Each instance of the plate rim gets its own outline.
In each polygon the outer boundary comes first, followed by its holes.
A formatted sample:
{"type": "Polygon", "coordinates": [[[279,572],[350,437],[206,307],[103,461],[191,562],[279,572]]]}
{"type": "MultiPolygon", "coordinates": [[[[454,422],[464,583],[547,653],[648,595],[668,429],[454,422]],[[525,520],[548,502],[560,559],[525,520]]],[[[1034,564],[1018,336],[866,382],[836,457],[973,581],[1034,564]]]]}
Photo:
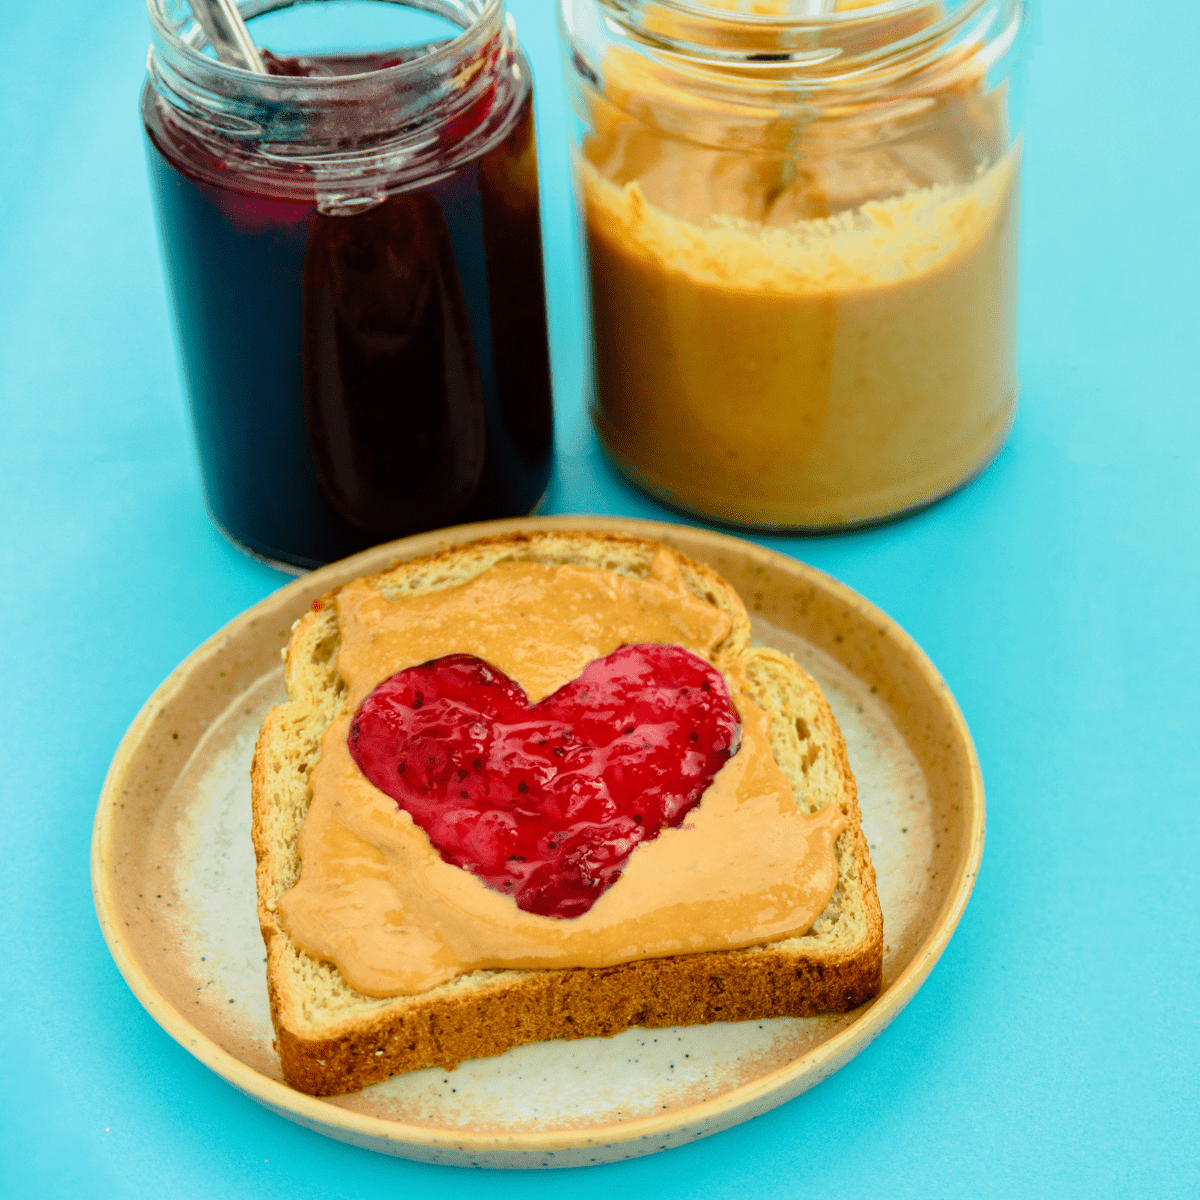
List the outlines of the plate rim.
{"type": "Polygon", "coordinates": [[[101,787],[91,841],[91,880],[97,919],[114,963],[139,1002],[169,1036],[218,1076],[272,1111],[325,1135],[403,1156],[405,1150],[442,1150],[482,1156],[498,1152],[535,1156],[654,1140],[700,1126],[697,1136],[714,1133],[782,1103],[826,1079],[879,1036],[911,1000],[938,961],[962,917],[980,867],[987,823],[982,771],[970,732],[953,694],[926,653],[899,623],[849,586],[809,563],[742,538],[701,526],[633,518],[568,514],[464,524],[382,544],[289,581],[234,617],[188,654],[151,693],[120,740],[101,787]],[[350,1110],[298,1091],[257,1071],[195,1027],[157,988],[116,927],[117,904],[104,863],[110,860],[118,782],[157,711],[176,693],[197,664],[214,655],[270,608],[311,591],[322,593],[338,583],[437,548],[495,534],[572,528],[625,534],[669,541],[677,532],[730,547],[815,582],[891,636],[939,700],[966,754],[970,784],[965,825],[966,847],[932,928],[895,979],[843,1029],[787,1064],[724,1093],[663,1114],[587,1129],[471,1133],[409,1124],[350,1110]]]}

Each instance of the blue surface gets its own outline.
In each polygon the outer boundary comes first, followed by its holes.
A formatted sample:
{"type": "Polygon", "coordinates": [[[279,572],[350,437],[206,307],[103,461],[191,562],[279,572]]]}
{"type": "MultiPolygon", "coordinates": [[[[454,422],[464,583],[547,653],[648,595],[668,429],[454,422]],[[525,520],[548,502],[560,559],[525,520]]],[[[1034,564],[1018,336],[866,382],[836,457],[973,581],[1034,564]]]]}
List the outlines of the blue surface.
{"type": "MultiPolygon", "coordinates": [[[[928,512],[886,529],[840,538],[768,542],[835,574],[895,616],[924,646],[954,689],[976,738],[988,789],[989,829],[982,874],[958,933],[922,991],[884,1036],[821,1087],[746,1125],[662,1156],[570,1173],[475,1173],[392,1160],[323,1139],[259,1108],[187,1056],[141,1009],[111,963],[93,915],[88,872],[89,838],[98,790],[120,736],[154,686],[202,639],[286,580],[227,546],[207,523],[175,366],[135,111],[149,30],[140,4],[42,0],[5,9],[0,94],[5,150],[0,175],[0,558],[5,586],[0,906],[0,1071],[0,1194],[15,1197],[464,1197],[773,1195],[1182,1197],[1200,1194],[1197,863],[1200,557],[1200,427],[1195,346],[1200,313],[1195,67],[1200,11],[1194,0],[1140,6],[1108,0],[1061,0],[1045,5],[1031,46],[1021,296],[1021,410],[1008,448],[979,482],[928,512]]],[[[549,510],[666,516],[610,474],[581,411],[580,289],[565,152],[564,107],[551,0],[510,0],[537,75],[560,460],[549,510]]]]}

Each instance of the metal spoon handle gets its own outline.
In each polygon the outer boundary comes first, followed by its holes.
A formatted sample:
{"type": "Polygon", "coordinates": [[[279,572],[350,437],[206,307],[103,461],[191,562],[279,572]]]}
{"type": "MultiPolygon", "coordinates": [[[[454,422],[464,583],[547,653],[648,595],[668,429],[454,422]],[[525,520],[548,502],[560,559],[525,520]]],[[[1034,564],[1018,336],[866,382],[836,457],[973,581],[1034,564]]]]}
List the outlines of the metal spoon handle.
{"type": "Polygon", "coordinates": [[[219,59],[227,64],[261,74],[267,74],[257,48],[251,38],[234,0],[190,0],[191,7],[219,59]]]}

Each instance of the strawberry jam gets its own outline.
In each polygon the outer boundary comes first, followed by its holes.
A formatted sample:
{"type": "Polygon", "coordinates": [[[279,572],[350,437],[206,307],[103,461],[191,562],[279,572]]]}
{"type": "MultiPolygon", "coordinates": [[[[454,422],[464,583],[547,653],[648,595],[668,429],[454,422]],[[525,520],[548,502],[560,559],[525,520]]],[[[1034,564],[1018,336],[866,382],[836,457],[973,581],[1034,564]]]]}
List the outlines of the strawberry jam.
{"type": "Polygon", "coordinates": [[[367,779],[409,813],[446,862],[475,874],[489,887],[512,896],[523,911],[561,918],[581,917],[616,880],[636,846],[681,823],[735,749],[741,728],[722,675],[705,660],[676,646],[628,644],[587,666],[580,676],[532,707],[518,684],[477,657],[457,653],[398,673],[381,683],[362,703],[351,725],[348,750],[367,779]]]}
{"type": "Polygon", "coordinates": [[[249,76],[244,86],[262,94],[249,120],[209,119],[171,98],[168,73],[152,74],[142,97],[152,191],[208,506],[218,526],[237,543],[270,560],[311,568],[389,539],[453,523],[526,514],[537,505],[549,480],[552,429],[531,90],[520,53],[497,43],[475,65],[471,96],[430,127],[409,128],[411,112],[424,119],[419,90],[407,74],[391,89],[370,84],[373,73],[416,63],[415,50],[368,56],[265,57],[271,77],[249,76]],[[372,127],[353,103],[318,98],[343,86],[369,94],[373,121],[383,113],[396,127],[372,127]],[[320,153],[309,153],[303,138],[322,139],[320,153]]]}

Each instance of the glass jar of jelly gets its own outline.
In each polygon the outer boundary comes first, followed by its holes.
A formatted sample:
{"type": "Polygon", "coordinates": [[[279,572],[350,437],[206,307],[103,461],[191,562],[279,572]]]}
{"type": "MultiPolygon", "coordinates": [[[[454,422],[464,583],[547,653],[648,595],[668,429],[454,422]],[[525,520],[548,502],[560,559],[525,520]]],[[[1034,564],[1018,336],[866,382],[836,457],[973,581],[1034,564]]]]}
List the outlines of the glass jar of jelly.
{"type": "Polygon", "coordinates": [[[1020,105],[1017,90],[1026,0],[562,0],[561,16],[577,130],[574,155],[590,286],[594,425],[612,461],[636,484],[674,507],[735,526],[811,533],[870,524],[922,507],[966,482],[1000,451],[1014,414],[1020,105]]]}
{"type": "MultiPolygon", "coordinates": [[[[271,19],[290,8],[291,0],[257,0],[245,6],[251,35],[264,46],[265,75],[225,65],[206,52],[206,38],[184,0],[147,0],[154,35],[141,102],[155,211],[207,502],[215,523],[235,544],[276,565],[310,568],[389,539],[464,521],[528,514],[549,484],[552,420],[530,71],[501,0],[381,0],[370,7],[440,19],[444,32],[427,40],[359,51],[271,53],[271,19]]],[[[337,10],[342,6],[319,0],[295,11],[337,10]]]]}

